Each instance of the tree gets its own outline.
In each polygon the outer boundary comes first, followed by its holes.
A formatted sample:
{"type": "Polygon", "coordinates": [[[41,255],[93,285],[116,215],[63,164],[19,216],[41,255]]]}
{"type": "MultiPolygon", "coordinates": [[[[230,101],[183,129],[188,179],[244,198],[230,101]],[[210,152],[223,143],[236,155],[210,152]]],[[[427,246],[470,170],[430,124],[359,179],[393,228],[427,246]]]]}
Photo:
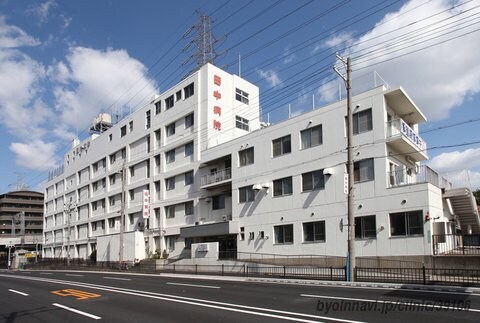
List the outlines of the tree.
{"type": "Polygon", "coordinates": [[[480,206],[480,188],[478,189],[474,191],[473,190],[473,194],[476,200],[478,206],[479,204],[480,206]]]}

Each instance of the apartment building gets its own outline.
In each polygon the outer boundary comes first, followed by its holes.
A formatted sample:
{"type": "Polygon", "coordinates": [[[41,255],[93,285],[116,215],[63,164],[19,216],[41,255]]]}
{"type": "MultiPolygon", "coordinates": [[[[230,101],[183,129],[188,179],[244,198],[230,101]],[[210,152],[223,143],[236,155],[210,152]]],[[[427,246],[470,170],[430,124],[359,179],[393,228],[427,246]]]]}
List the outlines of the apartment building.
{"type": "MultiPolygon", "coordinates": [[[[200,257],[233,258],[240,254],[260,254],[345,256],[347,248],[347,208],[345,188],[346,168],[346,110],[344,101],[322,107],[273,125],[260,122],[259,92],[257,87],[208,63],[198,71],[126,118],[81,142],[74,142],[74,147],[65,155],[64,168],[50,177],[45,194],[45,257],[86,257],[97,248],[97,261],[114,261],[119,259],[120,211],[125,213],[124,233],[125,260],[144,259],[156,252],[172,258],[187,254],[200,257]],[[122,191],[126,200],[122,206],[122,191]]],[[[382,85],[353,97],[354,188],[355,242],[357,256],[402,256],[429,255],[433,253],[432,235],[447,235],[457,231],[480,232],[478,212],[473,206],[471,192],[453,190],[450,184],[421,162],[428,159],[426,146],[417,129],[427,119],[402,88],[391,89],[382,85]]]]}

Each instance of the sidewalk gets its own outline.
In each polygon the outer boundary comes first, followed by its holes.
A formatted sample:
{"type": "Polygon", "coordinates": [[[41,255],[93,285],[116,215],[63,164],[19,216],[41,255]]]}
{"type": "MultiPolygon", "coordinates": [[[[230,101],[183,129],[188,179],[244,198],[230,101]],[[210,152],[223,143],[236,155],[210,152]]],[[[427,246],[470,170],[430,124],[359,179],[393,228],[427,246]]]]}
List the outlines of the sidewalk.
{"type": "Polygon", "coordinates": [[[407,284],[389,283],[361,282],[328,281],[295,279],[263,278],[249,277],[229,276],[197,275],[182,274],[160,273],[160,277],[165,277],[191,279],[211,280],[224,281],[233,281],[254,282],[301,285],[318,286],[330,286],[360,288],[380,288],[406,290],[417,290],[426,291],[466,293],[473,294],[480,294],[480,288],[474,287],[458,287],[454,286],[432,285],[407,284]]]}

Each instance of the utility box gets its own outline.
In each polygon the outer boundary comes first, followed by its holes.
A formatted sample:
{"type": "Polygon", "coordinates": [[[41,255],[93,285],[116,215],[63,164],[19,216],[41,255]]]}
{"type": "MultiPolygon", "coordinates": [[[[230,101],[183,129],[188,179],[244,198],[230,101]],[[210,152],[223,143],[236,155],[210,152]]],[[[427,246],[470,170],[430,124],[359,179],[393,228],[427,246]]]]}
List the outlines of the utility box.
{"type": "MultiPolygon", "coordinates": [[[[120,252],[120,234],[114,234],[99,236],[97,238],[97,262],[118,261],[120,260],[119,254],[120,252]]],[[[132,262],[135,260],[141,260],[145,259],[145,244],[143,232],[136,231],[132,232],[128,232],[124,234],[124,252],[123,261],[132,262]]]]}

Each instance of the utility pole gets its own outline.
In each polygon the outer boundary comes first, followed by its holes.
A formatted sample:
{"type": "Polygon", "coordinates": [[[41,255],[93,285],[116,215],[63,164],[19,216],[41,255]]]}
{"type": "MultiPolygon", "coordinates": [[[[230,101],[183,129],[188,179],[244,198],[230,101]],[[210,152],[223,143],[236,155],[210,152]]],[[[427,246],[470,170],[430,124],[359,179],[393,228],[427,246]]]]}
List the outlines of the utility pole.
{"type": "Polygon", "coordinates": [[[71,225],[71,216],[72,210],[76,207],[76,203],[72,203],[72,199],[70,196],[70,201],[66,204],[64,206],[66,210],[65,211],[65,212],[67,216],[67,231],[68,229],[67,236],[67,266],[70,266],[70,245],[71,225]]]}
{"type": "Polygon", "coordinates": [[[354,208],[353,209],[354,195],[354,189],[353,185],[354,181],[354,170],[352,154],[353,128],[352,105],[352,96],[351,75],[352,71],[351,66],[351,58],[349,57],[346,59],[336,54],[336,56],[344,65],[346,69],[346,76],[344,75],[334,65],[334,71],[344,80],[347,93],[347,176],[348,180],[347,197],[347,225],[348,229],[347,248],[347,277],[348,281],[355,281],[355,277],[354,272],[356,264],[355,253],[355,242],[354,237],[355,231],[354,208]]]}
{"type": "Polygon", "coordinates": [[[121,177],[122,186],[121,191],[121,208],[120,212],[121,216],[120,221],[120,238],[119,255],[119,259],[120,265],[122,265],[124,260],[124,233],[125,211],[125,187],[126,173],[125,158],[123,161],[122,170],[120,171],[121,177]]]}

